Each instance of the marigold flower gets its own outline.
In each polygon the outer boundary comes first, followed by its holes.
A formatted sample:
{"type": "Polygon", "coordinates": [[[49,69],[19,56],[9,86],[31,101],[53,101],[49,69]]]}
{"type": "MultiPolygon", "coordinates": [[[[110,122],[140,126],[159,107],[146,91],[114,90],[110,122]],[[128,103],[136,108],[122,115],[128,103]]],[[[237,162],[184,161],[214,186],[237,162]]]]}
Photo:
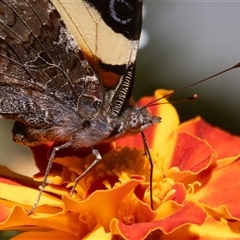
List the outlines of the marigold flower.
{"type": "MultiPolygon", "coordinates": [[[[90,165],[95,158],[88,152],[70,152],[70,150],[59,152],[55,160],[56,164],[53,168],[49,177],[49,184],[46,188],[38,206],[32,215],[28,216],[27,212],[33,204],[38,193],[36,181],[41,181],[43,177],[48,154],[51,150],[51,144],[32,148],[36,163],[41,172],[34,177],[35,181],[29,178],[14,173],[2,166],[0,177],[0,230],[17,230],[24,231],[13,239],[58,239],[151,239],[239,239],[240,229],[240,195],[237,190],[239,185],[239,170],[240,138],[210,125],[199,117],[179,125],[179,120],[176,112],[171,104],[163,104],[151,108],[152,114],[163,118],[162,122],[146,130],[147,141],[151,151],[151,156],[154,162],[153,187],[153,197],[154,209],[150,209],[149,174],[149,161],[143,150],[142,140],[140,136],[128,137],[118,140],[115,144],[101,146],[99,150],[104,159],[85,177],[79,181],[75,194],[70,199],[68,195],[76,177],[90,165]]],[[[155,99],[165,95],[169,91],[158,90],[155,95],[155,99]]],[[[153,97],[145,97],[138,104],[143,105],[153,100],[153,97]]]]}

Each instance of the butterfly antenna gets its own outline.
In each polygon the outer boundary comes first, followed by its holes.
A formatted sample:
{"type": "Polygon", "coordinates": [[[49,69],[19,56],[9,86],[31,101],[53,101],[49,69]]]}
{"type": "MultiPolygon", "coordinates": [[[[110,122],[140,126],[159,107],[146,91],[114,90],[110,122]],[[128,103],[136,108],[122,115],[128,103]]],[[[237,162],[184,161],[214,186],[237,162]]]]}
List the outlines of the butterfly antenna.
{"type": "Polygon", "coordinates": [[[215,77],[232,70],[235,69],[239,68],[240,66],[240,62],[231,67],[215,74],[201,80],[187,86],[174,91],[162,97],[152,101],[153,102],[150,102],[143,107],[149,107],[157,105],[159,105],[159,103],[157,103],[159,100],[170,97],[176,94],[177,93],[181,92],[198,84],[206,81],[210,79],[215,77]]]}
{"type": "MultiPolygon", "coordinates": [[[[160,102],[152,103],[150,106],[150,107],[164,104],[170,104],[168,103],[173,104],[179,103],[186,102],[198,99],[198,95],[196,93],[192,95],[186,99],[183,99],[175,101],[164,102],[158,103],[160,102]]],[[[159,100],[165,98],[165,96],[162,97],[157,100],[159,100]]],[[[144,107],[146,107],[145,105],[144,107]]],[[[147,107],[149,107],[148,105],[147,107]]]]}

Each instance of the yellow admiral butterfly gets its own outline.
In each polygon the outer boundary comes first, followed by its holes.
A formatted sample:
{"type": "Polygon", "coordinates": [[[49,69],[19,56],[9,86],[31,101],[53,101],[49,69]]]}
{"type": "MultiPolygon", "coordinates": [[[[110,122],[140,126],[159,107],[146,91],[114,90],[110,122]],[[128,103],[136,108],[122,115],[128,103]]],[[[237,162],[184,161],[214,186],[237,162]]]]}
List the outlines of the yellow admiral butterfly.
{"type": "Polygon", "coordinates": [[[51,141],[57,146],[52,151],[39,196],[30,213],[36,208],[42,192],[46,184],[48,176],[56,151],[70,146],[76,149],[91,148],[95,159],[92,165],[76,179],[76,183],[101,160],[101,155],[95,147],[100,144],[113,141],[128,134],[136,134],[153,124],[161,122],[159,117],[153,117],[145,107],[139,108],[134,105],[130,99],[134,78],[135,64],[141,28],[142,0],[51,0],[0,0],[0,114],[3,118],[15,120],[13,131],[13,137],[15,142],[30,146],[34,146],[51,141]]]}

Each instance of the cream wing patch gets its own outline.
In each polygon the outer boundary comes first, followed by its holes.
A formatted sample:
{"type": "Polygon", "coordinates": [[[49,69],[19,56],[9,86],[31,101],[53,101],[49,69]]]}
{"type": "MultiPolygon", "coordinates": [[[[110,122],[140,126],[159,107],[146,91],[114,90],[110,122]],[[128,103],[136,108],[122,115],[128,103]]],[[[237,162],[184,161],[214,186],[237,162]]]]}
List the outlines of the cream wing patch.
{"type": "Polygon", "coordinates": [[[82,50],[86,56],[95,56],[99,59],[106,64],[116,65],[120,65],[132,62],[132,59],[136,60],[135,59],[138,47],[138,41],[131,41],[119,33],[114,32],[109,26],[105,24],[97,10],[89,5],[83,1],[61,0],[53,0],[52,2],[62,17],[67,27],[82,50]]]}

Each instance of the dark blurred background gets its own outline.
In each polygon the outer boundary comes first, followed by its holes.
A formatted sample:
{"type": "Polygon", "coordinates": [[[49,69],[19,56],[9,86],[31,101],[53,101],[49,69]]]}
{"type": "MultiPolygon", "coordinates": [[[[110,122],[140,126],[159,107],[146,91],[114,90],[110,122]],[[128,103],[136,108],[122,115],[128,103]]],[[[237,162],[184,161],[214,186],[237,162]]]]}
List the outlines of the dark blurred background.
{"type": "MultiPolygon", "coordinates": [[[[208,76],[225,69],[237,63],[240,59],[240,29],[239,25],[240,19],[239,14],[240,2],[221,2],[215,1],[207,2],[187,1],[189,2],[175,1],[153,1],[145,0],[145,16],[143,25],[148,41],[147,45],[139,51],[138,57],[136,78],[133,95],[135,99],[147,95],[152,95],[155,89],[159,88],[172,89],[179,89],[208,76]]],[[[225,129],[235,134],[240,134],[240,120],[239,107],[240,97],[239,93],[240,81],[240,69],[228,73],[204,83],[200,84],[174,96],[171,100],[185,99],[195,92],[199,95],[199,100],[175,105],[179,112],[182,121],[192,118],[199,115],[212,124],[225,129]]],[[[12,122],[7,122],[1,119],[0,124],[1,137],[0,138],[0,163],[7,164],[16,171],[30,175],[36,172],[30,153],[27,148],[19,146],[11,142],[11,130],[12,122]],[[16,153],[15,150],[20,151],[16,153]]]]}
{"type": "MultiPolygon", "coordinates": [[[[239,14],[240,2],[200,1],[152,1],[146,0],[145,3],[146,12],[143,27],[149,35],[149,41],[146,47],[139,51],[136,78],[133,97],[138,98],[144,95],[151,95],[156,88],[178,89],[188,85],[234,65],[240,61],[240,28],[239,24],[240,20],[239,14]]],[[[199,115],[214,125],[219,126],[233,133],[240,135],[240,117],[239,108],[240,96],[239,92],[240,86],[240,69],[225,74],[195,86],[181,93],[175,95],[173,99],[184,99],[196,92],[199,96],[198,100],[192,102],[176,104],[178,110],[182,121],[199,115]]]]}

